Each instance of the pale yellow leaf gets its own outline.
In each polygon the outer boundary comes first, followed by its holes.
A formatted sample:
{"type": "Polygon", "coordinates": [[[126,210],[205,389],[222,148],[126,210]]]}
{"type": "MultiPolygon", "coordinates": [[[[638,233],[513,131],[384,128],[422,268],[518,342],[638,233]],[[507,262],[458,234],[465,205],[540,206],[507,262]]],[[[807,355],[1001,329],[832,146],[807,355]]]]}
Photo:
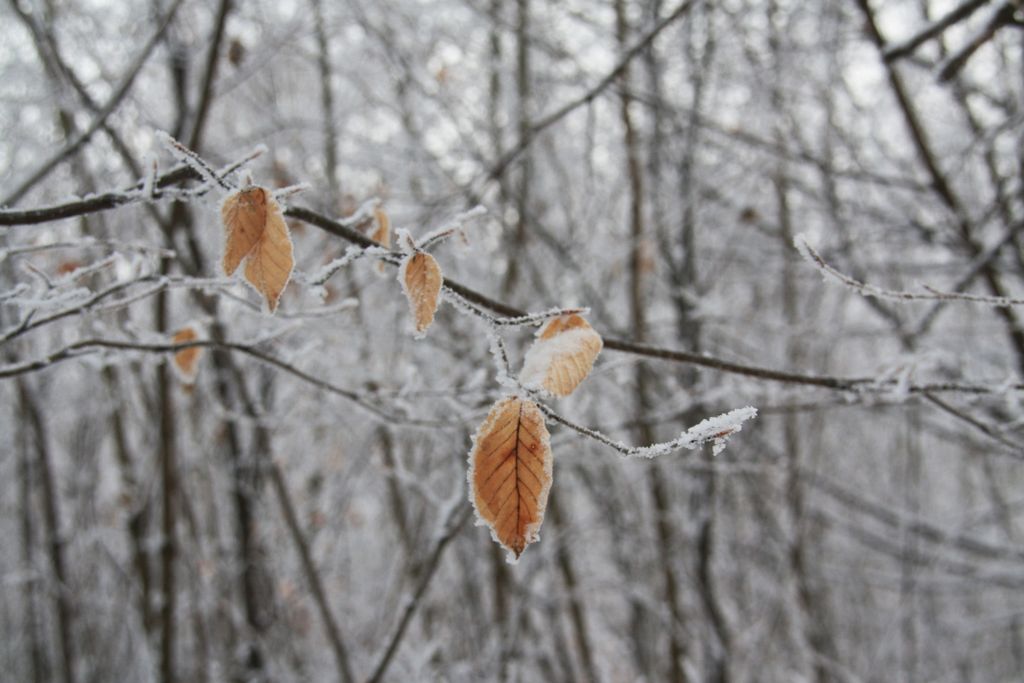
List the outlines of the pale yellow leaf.
{"type": "MultiPolygon", "coordinates": [[[[198,364],[202,351],[202,347],[192,347],[175,352],[173,359],[173,364],[184,382],[191,384],[194,380],[198,370],[198,364]]],[[[197,340],[198,334],[195,329],[190,326],[179,330],[171,337],[172,344],[181,344],[197,340]]]]}
{"type": "Polygon", "coordinates": [[[267,204],[266,225],[262,235],[246,258],[245,279],[264,297],[270,313],[275,311],[282,293],[290,278],[294,264],[292,243],[279,205],[271,198],[267,204]]]}
{"type": "Polygon", "coordinates": [[[413,318],[417,338],[421,337],[432,322],[438,305],[443,276],[439,265],[430,254],[423,252],[414,252],[404,259],[399,270],[398,277],[408,300],[413,318]]]}
{"type": "Polygon", "coordinates": [[[523,385],[532,389],[543,390],[554,396],[563,397],[569,395],[589,374],[596,359],[603,347],[603,342],[599,334],[579,315],[571,314],[552,319],[541,329],[535,342],[527,352],[520,378],[523,385]]]}
{"type": "Polygon", "coordinates": [[[480,521],[489,526],[496,541],[509,550],[517,560],[527,545],[538,540],[552,478],[552,455],[549,442],[550,438],[542,413],[534,402],[516,397],[506,397],[495,404],[476,433],[471,453],[469,474],[470,496],[480,521]]]}
{"type": "Polygon", "coordinates": [[[267,191],[260,187],[250,187],[231,194],[224,201],[221,207],[222,220],[225,231],[225,246],[222,264],[225,274],[230,276],[235,272],[244,258],[252,251],[264,232],[269,212],[268,202],[273,203],[267,191]]]}

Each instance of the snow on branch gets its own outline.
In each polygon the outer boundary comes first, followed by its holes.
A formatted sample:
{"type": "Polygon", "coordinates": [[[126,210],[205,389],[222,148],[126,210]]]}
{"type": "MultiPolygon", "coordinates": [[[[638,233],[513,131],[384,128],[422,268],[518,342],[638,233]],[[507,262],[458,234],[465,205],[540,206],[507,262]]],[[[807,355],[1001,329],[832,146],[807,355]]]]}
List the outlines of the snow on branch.
{"type": "MultiPolygon", "coordinates": [[[[0,226],[35,225],[99,212],[137,203],[163,200],[188,201],[206,194],[212,187],[206,177],[189,164],[176,166],[155,179],[146,177],[127,189],[72,199],[54,205],[24,210],[0,209],[0,226]],[[195,178],[205,181],[199,186],[190,190],[170,189],[171,185],[195,178]]],[[[258,145],[242,157],[211,173],[211,177],[225,178],[267,151],[265,146],[258,145]]],[[[223,182],[217,182],[217,186],[223,186],[223,182]]]]}
{"type": "Polygon", "coordinates": [[[194,348],[217,348],[245,355],[263,364],[277,369],[327,393],[342,397],[363,409],[382,423],[387,424],[432,429],[458,426],[451,422],[418,418],[405,414],[404,408],[397,406],[380,406],[368,395],[339,386],[321,377],[305,371],[278,357],[264,352],[251,343],[198,339],[177,343],[147,343],[138,341],[96,338],[79,340],[39,358],[0,365],[0,379],[41,371],[70,360],[97,353],[129,351],[167,355],[194,348]]]}
{"type": "Polygon", "coordinates": [[[353,262],[367,256],[371,256],[381,258],[391,255],[390,251],[382,247],[360,247],[352,245],[348,247],[342,256],[334,259],[310,274],[304,276],[296,273],[296,279],[305,281],[309,286],[316,287],[322,286],[338,272],[353,262]]]}
{"type": "Polygon", "coordinates": [[[516,316],[501,316],[493,314],[472,302],[460,293],[445,285],[443,291],[446,299],[456,306],[496,327],[517,327],[536,326],[555,318],[572,314],[585,315],[589,313],[590,309],[586,307],[552,308],[540,312],[526,313],[516,316]]]}
{"type": "Polygon", "coordinates": [[[798,235],[794,240],[794,245],[803,258],[819,271],[826,280],[831,279],[841,284],[854,292],[863,296],[904,302],[911,301],[962,301],[1000,307],[1008,307],[1024,305],[1024,299],[975,295],[956,292],[945,292],[927,285],[921,285],[927,292],[913,292],[884,289],[858,280],[832,267],[823,258],[808,242],[804,235],[798,235]]]}
{"type": "Polygon", "coordinates": [[[205,182],[211,185],[217,184],[223,189],[229,191],[234,189],[221,177],[196,153],[175,139],[169,134],[163,131],[156,131],[155,135],[158,141],[180,161],[189,166],[199,174],[205,182]]]}
{"type": "Polygon", "coordinates": [[[477,205],[471,209],[457,215],[445,224],[420,238],[417,244],[418,248],[422,250],[428,250],[440,243],[444,241],[457,232],[462,232],[465,224],[473,219],[486,215],[487,209],[481,205],[477,205]]]}
{"type": "Polygon", "coordinates": [[[581,434],[612,448],[625,458],[655,458],[675,452],[682,449],[694,449],[711,442],[715,456],[724,450],[728,438],[742,430],[743,423],[757,416],[757,409],[750,406],[733,410],[720,415],[708,418],[683,432],[677,438],[670,441],[641,446],[632,446],[613,439],[594,429],[579,425],[564,417],[542,402],[538,401],[538,405],[542,412],[551,419],[581,434]]]}

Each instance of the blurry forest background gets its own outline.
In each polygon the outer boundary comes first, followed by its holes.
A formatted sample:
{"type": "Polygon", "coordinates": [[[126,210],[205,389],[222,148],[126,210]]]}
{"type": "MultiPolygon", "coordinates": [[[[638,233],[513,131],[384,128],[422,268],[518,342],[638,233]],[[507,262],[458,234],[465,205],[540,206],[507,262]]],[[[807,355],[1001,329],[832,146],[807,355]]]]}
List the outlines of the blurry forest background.
{"type": "MultiPolygon", "coordinates": [[[[307,0],[235,2],[228,0],[7,0],[0,4],[0,494],[0,680],[41,682],[140,681],[1016,681],[1024,669],[1024,326],[1016,297],[1024,296],[1024,33],[1014,0],[307,0]],[[551,405],[574,421],[633,444],[669,439],[706,416],[752,404],[760,414],[715,457],[705,449],[636,460],[554,423],[555,480],[541,537],[516,566],[469,516],[465,474],[471,434],[500,394],[486,319],[445,302],[426,340],[415,341],[393,267],[358,259],[318,287],[309,276],[373,227],[363,209],[377,197],[395,225],[421,236],[480,204],[488,212],[434,252],[448,277],[494,300],[492,315],[582,305],[607,346],[578,392],[551,405]],[[218,167],[241,162],[265,185],[310,184],[287,201],[298,272],[272,318],[245,286],[220,275],[219,197],[158,143],[164,130],[218,167]],[[189,324],[207,341],[193,386],[170,368],[169,337],[189,324]],[[843,286],[793,247],[802,233],[828,266],[871,287],[843,286]]],[[[504,331],[516,368],[534,329],[504,331]]]]}

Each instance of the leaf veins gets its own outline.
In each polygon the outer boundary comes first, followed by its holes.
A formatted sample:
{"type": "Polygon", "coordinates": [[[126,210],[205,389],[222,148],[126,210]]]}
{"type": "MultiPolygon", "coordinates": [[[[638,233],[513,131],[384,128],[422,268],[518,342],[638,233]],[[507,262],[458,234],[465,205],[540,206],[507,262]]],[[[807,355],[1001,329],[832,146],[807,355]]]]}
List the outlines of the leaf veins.
{"type": "Polygon", "coordinates": [[[527,545],[538,540],[552,478],[552,456],[547,429],[540,409],[531,401],[515,397],[507,397],[495,403],[474,437],[474,445],[469,457],[470,465],[468,476],[471,500],[476,510],[479,522],[490,527],[494,539],[511,553],[510,560],[518,560],[527,545]]]}

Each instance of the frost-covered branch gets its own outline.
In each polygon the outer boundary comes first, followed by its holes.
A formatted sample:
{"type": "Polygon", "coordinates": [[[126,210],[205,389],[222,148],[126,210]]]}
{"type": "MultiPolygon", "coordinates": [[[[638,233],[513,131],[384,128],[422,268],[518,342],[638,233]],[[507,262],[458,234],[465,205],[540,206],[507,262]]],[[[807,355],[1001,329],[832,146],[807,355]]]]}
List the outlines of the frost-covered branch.
{"type": "MultiPolygon", "coordinates": [[[[603,336],[605,349],[643,357],[696,366],[757,379],[796,385],[810,386],[845,392],[872,391],[882,387],[874,377],[849,377],[807,374],[724,360],[707,354],[689,352],[603,336]]],[[[0,225],[38,224],[110,209],[126,204],[145,200],[140,184],[128,192],[113,193],[53,207],[24,211],[0,211],[0,225]]],[[[366,212],[365,205],[351,217],[341,220],[333,219],[304,207],[290,206],[283,211],[286,217],[302,221],[365,248],[380,248],[378,244],[356,228],[372,222],[372,210],[366,212]]],[[[504,320],[511,324],[531,324],[554,311],[538,314],[531,314],[481,293],[450,278],[446,278],[444,284],[446,295],[453,301],[452,293],[475,307],[477,311],[488,314],[499,324],[504,320]]],[[[1004,389],[987,385],[951,383],[937,383],[910,387],[912,393],[927,391],[976,393],[981,394],[998,393],[1004,389]]],[[[157,186],[161,187],[189,179],[201,179],[196,171],[188,166],[176,168],[160,177],[157,186]]],[[[937,299],[936,294],[919,294],[917,298],[937,299]]],[[[165,193],[157,192],[158,198],[165,193]]]]}
{"type": "Polygon", "coordinates": [[[580,425],[559,414],[543,402],[538,401],[538,405],[544,414],[554,421],[598,442],[610,447],[626,458],[655,458],[684,449],[692,450],[708,443],[713,444],[713,452],[717,454],[722,451],[728,438],[742,430],[743,423],[757,416],[757,410],[751,406],[733,410],[727,413],[706,419],[685,431],[678,437],[670,441],[640,446],[633,446],[613,439],[594,429],[580,425]]]}
{"type": "Polygon", "coordinates": [[[487,176],[490,180],[499,178],[509,166],[536,140],[539,134],[577,109],[593,101],[617,81],[633,60],[647,49],[657,36],[676,21],[686,15],[693,6],[697,4],[694,0],[685,0],[666,16],[658,21],[651,29],[624,52],[619,62],[593,86],[581,95],[566,103],[530,124],[524,136],[489,169],[487,176]]]}
{"type": "MultiPolygon", "coordinates": [[[[137,203],[165,200],[188,201],[206,194],[211,188],[207,183],[190,190],[166,189],[187,180],[203,180],[202,176],[191,166],[179,165],[156,178],[155,182],[149,177],[124,190],[85,197],[50,206],[24,210],[10,210],[0,209],[0,226],[37,225],[87,215],[137,203]]],[[[266,148],[260,145],[237,160],[216,171],[215,176],[224,178],[264,153],[266,148]]]]}
{"type": "Polygon", "coordinates": [[[10,257],[27,254],[66,249],[105,249],[118,252],[131,251],[143,253],[151,253],[165,257],[173,257],[175,252],[165,248],[148,244],[134,243],[125,243],[108,240],[99,240],[88,236],[78,240],[54,242],[43,244],[16,244],[0,249],[0,262],[10,257]]]}
{"type": "Polygon", "coordinates": [[[420,238],[417,242],[418,249],[428,251],[435,246],[446,240],[457,232],[463,230],[465,223],[473,219],[486,215],[487,212],[485,207],[478,205],[469,210],[461,213],[460,213],[445,224],[420,238]]]}
{"type": "Polygon", "coordinates": [[[25,306],[33,306],[17,325],[0,335],[0,345],[36,329],[74,315],[97,310],[107,311],[126,306],[154,295],[169,288],[184,288],[200,290],[233,286],[236,281],[225,278],[212,278],[211,279],[163,276],[150,274],[127,280],[117,282],[97,292],[87,294],[83,299],[44,317],[37,317],[43,304],[58,304],[73,298],[80,292],[89,292],[79,289],[67,292],[48,300],[28,301],[23,298],[10,298],[6,303],[25,306]],[[153,285],[142,292],[111,302],[106,301],[111,297],[141,283],[153,285]]]}
{"type": "Polygon", "coordinates": [[[859,281],[829,265],[824,259],[808,242],[803,235],[795,237],[794,244],[800,254],[826,278],[831,278],[859,295],[898,301],[963,301],[1001,307],[1007,307],[1024,305],[1024,299],[975,295],[956,292],[945,292],[927,285],[922,285],[927,293],[910,292],[885,289],[859,281]]]}
{"type": "Polygon", "coordinates": [[[402,414],[392,413],[374,404],[367,396],[334,384],[319,376],[308,373],[283,360],[260,350],[249,344],[202,339],[180,343],[150,343],[105,339],[86,339],[77,341],[38,359],[0,365],[0,379],[22,375],[47,369],[63,362],[104,350],[134,351],[161,354],[171,354],[192,348],[217,348],[241,353],[282,371],[328,393],[342,397],[354,403],[386,423],[425,428],[439,428],[455,426],[454,423],[408,417],[402,414]]]}
{"type": "Polygon", "coordinates": [[[201,156],[178,141],[164,131],[156,131],[156,139],[181,162],[189,166],[210,186],[216,185],[227,191],[234,189],[224,178],[220,176],[203,160],[201,156]]]}
{"type": "Polygon", "coordinates": [[[71,156],[99,130],[118,107],[130,90],[137,76],[147,62],[152,51],[161,41],[165,32],[182,4],[184,0],[176,0],[164,14],[153,33],[103,107],[94,117],[89,127],[54,155],[41,164],[39,168],[28,177],[0,202],[2,206],[14,204],[63,161],[71,156]]]}
{"type": "Polygon", "coordinates": [[[310,274],[303,275],[296,272],[294,278],[310,286],[321,287],[338,272],[357,260],[369,256],[383,258],[392,255],[392,252],[380,246],[372,247],[349,246],[343,256],[336,258],[310,274]]]}

